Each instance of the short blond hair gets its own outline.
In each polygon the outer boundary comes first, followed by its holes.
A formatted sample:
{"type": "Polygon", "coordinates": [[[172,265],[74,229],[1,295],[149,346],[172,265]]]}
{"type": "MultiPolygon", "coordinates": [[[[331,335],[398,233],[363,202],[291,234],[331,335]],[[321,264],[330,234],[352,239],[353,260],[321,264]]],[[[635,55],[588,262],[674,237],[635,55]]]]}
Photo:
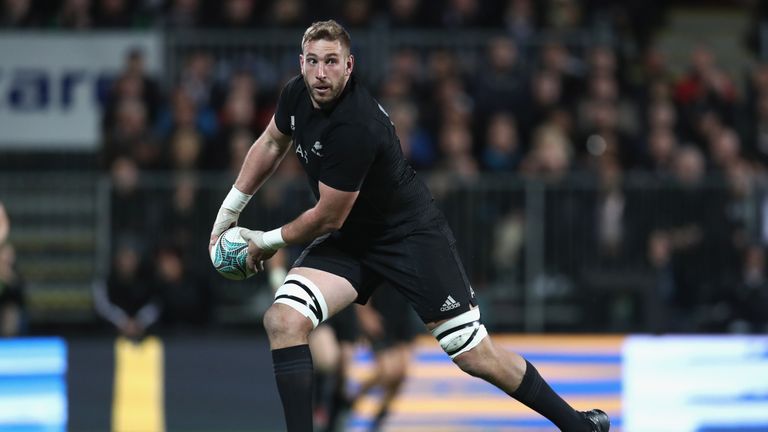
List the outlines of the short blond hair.
{"type": "Polygon", "coordinates": [[[309,42],[318,40],[339,41],[349,54],[351,46],[351,37],[344,27],[334,20],[327,20],[315,22],[309,27],[308,27],[303,36],[301,46],[303,51],[304,46],[309,42]]]}

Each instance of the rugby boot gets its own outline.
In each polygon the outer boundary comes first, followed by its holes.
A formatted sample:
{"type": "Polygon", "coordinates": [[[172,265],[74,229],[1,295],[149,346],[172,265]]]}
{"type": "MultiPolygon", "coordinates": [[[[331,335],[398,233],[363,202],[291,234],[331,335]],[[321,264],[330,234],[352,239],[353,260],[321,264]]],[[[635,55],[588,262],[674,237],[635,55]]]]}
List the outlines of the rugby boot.
{"type": "Polygon", "coordinates": [[[610,428],[610,420],[607,414],[601,410],[597,409],[592,409],[592,410],[581,412],[590,425],[591,427],[591,432],[608,432],[610,428]]]}

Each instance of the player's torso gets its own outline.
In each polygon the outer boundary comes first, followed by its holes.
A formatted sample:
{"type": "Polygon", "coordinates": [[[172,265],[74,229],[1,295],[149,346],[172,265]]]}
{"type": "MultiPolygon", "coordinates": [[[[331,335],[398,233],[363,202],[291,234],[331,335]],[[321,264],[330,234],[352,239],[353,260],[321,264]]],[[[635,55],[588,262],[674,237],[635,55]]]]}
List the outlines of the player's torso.
{"type": "Polygon", "coordinates": [[[319,179],[328,175],[327,170],[333,170],[335,159],[328,159],[327,153],[333,153],[335,145],[361,147],[360,151],[347,152],[348,162],[356,163],[355,159],[359,157],[361,164],[371,160],[361,153],[366,151],[374,153],[360,190],[360,194],[344,226],[361,223],[368,231],[372,225],[391,226],[402,225],[404,221],[417,214],[426,215],[422,207],[431,204],[431,195],[423,184],[415,177],[415,173],[404,159],[393,125],[385,111],[372,96],[363,89],[354,85],[350,91],[345,90],[343,97],[332,110],[325,111],[314,108],[306,89],[302,89],[297,102],[289,113],[294,153],[307,173],[309,185],[315,196],[319,197],[319,179]],[[339,128],[350,126],[365,128],[365,139],[375,144],[363,146],[357,141],[337,140],[339,128]]]}
{"type": "Polygon", "coordinates": [[[323,141],[322,137],[327,129],[331,124],[332,118],[322,111],[314,109],[309,102],[298,106],[294,114],[291,115],[291,126],[293,134],[293,148],[295,155],[305,170],[310,179],[316,184],[319,176],[319,170],[324,156],[323,149],[323,141]]]}

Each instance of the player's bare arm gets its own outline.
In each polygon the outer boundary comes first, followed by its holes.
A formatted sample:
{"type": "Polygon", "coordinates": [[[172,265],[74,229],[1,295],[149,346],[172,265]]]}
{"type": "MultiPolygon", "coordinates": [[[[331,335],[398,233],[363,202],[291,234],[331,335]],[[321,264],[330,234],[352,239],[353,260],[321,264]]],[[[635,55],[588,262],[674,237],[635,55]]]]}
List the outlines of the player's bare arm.
{"type": "Polygon", "coordinates": [[[248,266],[255,271],[259,271],[263,269],[261,261],[269,259],[279,248],[289,244],[301,244],[310,242],[316,238],[339,229],[343,224],[350,212],[360,191],[349,192],[337,190],[319,181],[319,199],[315,206],[304,212],[294,220],[279,228],[265,233],[260,231],[251,231],[243,234],[243,238],[249,240],[249,249],[248,266]]]}
{"type": "Polygon", "coordinates": [[[280,162],[287,152],[290,146],[291,141],[291,137],[280,132],[275,123],[274,115],[264,132],[254,143],[249,150],[245,158],[242,166],[234,185],[240,191],[247,194],[252,194],[256,192],[278,167],[280,162]]]}
{"type": "Polygon", "coordinates": [[[291,137],[280,132],[275,123],[274,115],[265,130],[249,149],[236,181],[220,208],[213,226],[209,243],[209,250],[211,249],[222,232],[236,224],[239,215],[251,197],[271,175],[276,169],[290,147],[291,137]]]}

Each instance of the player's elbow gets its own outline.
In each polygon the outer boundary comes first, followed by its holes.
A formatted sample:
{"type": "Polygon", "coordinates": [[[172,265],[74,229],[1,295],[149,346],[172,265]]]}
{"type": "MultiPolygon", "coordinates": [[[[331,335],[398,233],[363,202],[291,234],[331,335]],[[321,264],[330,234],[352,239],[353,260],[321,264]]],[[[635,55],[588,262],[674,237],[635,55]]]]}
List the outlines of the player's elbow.
{"type": "Polygon", "coordinates": [[[340,229],[344,223],[348,212],[340,212],[335,209],[331,209],[328,207],[316,207],[314,210],[315,221],[319,231],[323,234],[335,231],[340,229]]]}
{"type": "Polygon", "coordinates": [[[343,218],[333,217],[328,218],[324,219],[321,226],[321,230],[325,233],[336,231],[338,230],[343,226],[344,220],[343,218]]]}

